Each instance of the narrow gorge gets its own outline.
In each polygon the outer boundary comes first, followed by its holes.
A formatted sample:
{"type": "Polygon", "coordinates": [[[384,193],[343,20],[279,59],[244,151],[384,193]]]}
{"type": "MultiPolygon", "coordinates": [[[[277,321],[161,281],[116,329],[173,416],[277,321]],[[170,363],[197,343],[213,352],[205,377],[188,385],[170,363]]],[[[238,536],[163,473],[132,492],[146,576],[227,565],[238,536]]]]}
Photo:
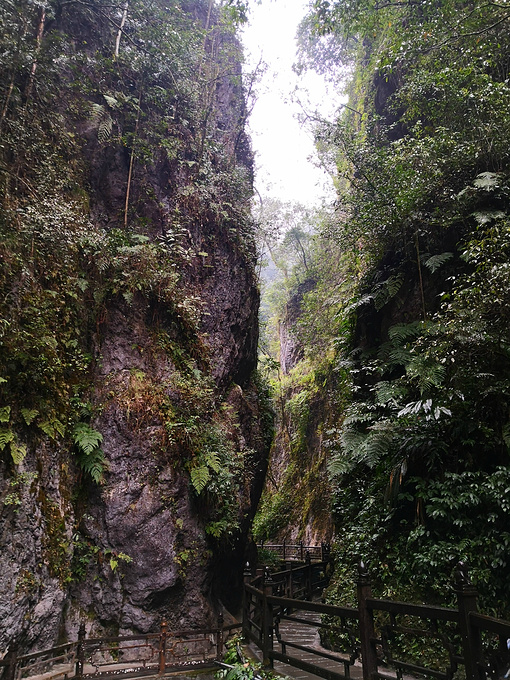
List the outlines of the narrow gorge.
{"type": "MultiPolygon", "coordinates": [[[[281,0],[125,0],[2,0],[0,22],[0,658],[14,645],[26,653],[76,639],[82,624],[88,637],[154,633],[165,619],[170,630],[214,625],[220,612],[240,613],[244,563],[255,556],[254,542],[331,543],[330,583],[321,596],[328,605],[354,605],[357,562],[368,564],[374,596],[449,608],[457,600],[451,577],[469,572],[484,613],[510,619],[510,32],[510,2],[311,0],[302,6],[293,74],[304,82],[313,71],[326,81],[334,112],[327,116],[299,98],[301,120],[315,139],[316,163],[331,177],[335,197],[310,204],[273,195],[257,179],[248,119],[265,66],[250,72],[243,58],[242,31],[255,9],[281,0]]],[[[421,656],[421,643],[401,645],[410,660],[421,656]]],[[[261,550],[258,567],[274,564],[274,556],[261,550]]]]}

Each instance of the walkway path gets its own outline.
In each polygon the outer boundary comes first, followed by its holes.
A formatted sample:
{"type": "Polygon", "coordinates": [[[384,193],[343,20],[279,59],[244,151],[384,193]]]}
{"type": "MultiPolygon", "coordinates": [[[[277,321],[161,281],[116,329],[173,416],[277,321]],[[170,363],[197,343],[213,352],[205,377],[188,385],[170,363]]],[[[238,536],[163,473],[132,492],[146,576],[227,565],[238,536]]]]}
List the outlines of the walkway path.
{"type": "MultiPolygon", "coordinates": [[[[305,662],[311,663],[324,669],[345,675],[344,661],[347,659],[345,655],[335,653],[325,649],[321,645],[318,630],[320,623],[320,615],[313,612],[303,611],[296,611],[291,615],[296,619],[301,619],[317,625],[311,625],[294,621],[284,620],[280,622],[279,628],[281,639],[286,642],[299,645],[308,649],[306,650],[297,649],[289,645],[285,651],[275,637],[274,644],[275,651],[285,653],[305,662]],[[325,658],[313,653],[314,649],[335,658],[325,658]]],[[[278,661],[274,661],[274,670],[280,674],[289,676],[298,680],[316,680],[319,676],[278,661]]],[[[357,662],[354,666],[350,666],[350,677],[357,680],[362,678],[362,666],[357,662]]],[[[261,651],[253,644],[250,648],[257,658],[261,661],[261,651]]]]}

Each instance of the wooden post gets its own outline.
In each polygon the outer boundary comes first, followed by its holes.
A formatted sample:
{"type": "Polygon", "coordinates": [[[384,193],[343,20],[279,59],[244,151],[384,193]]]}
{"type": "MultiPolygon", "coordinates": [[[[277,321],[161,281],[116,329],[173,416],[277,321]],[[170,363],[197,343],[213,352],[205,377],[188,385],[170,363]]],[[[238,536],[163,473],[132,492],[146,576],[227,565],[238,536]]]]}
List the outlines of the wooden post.
{"type": "Polygon", "coordinates": [[[293,599],[294,597],[294,581],[293,566],[292,562],[289,562],[289,598],[293,599]]]}
{"type": "Polygon", "coordinates": [[[163,675],[165,671],[166,661],[166,643],[168,632],[168,627],[167,623],[164,619],[161,623],[160,630],[159,658],[158,675],[163,675]]]}
{"type": "Polygon", "coordinates": [[[457,595],[459,618],[459,627],[461,636],[465,668],[466,680],[480,680],[480,675],[478,667],[481,657],[481,644],[480,631],[470,624],[470,612],[477,612],[477,600],[478,594],[476,589],[470,581],[466,566],[461,562],[459,562],[455,574],[455,590],[457,595]]]}
{"type": "Polygon", "coordinates": [[[8,662],[6,673],[5,680],[15,680],[18,652],[18,645],[15,641],[10,645],[7,658],[8,662]]]}
{"type": "Polygon", "coordinates": [[[84,670],[85,651],[84,647],[85,635],[85,624],[86,623],[82,622],[79,627],[78,636],[77,651],[75,671],[75,677],[79,679],[83,678],[84,670]]]}
{"type": "Polygon", "coordinates": [[[283,543],[283,562],[285,562],[286,558],[286,541],[284,538],[283,543]]]}
{"type": "Polygon", "coordinates": [[[311,556],[309,550],[307,550],[305,558],[306,566],[306,599],[311,601],[313,593],[313,587],[312,580],[313,580],[311,556]]]}
{"type": "Polygon", "coordinates": [[[220,662],[223,657],[223,648],[224,630],[223,632],[224,620],[223,613],[220,611],[218,615],[217,640],[216,638],[216,660],[220,662]]]}
{"type": "Polygon", "coordinates": [[[359,618],[362,662],[363,674],[363,680],[371,680],[374,673],[377,673],[377,655],[373,641],[375,637],[373,614],[372,610],[367,607],[367,600],[371,598],[371,586],[369,574],[365,564],[361,561],[358,567],[357,591],[359,618]]]}
{"type": "Polygon", "coordinates": [[[264,573],[263,592],[263,605],[262,628],[263,635],[262,640],[263,666],[267,668],[273,666],[273,662],[268,655],[273,648],[273,612],[272,605],[267,602],[267,597],[273,595],[273,583],[271,575],[267,567],[264,573]]]}
{"type": "Polygon", "coordinates": [[[304,558],[304,550],[303,541],[300,541],[300,558],[302,562],[304,558]]]}
{"type": "Polygon", "coordinates": [[[252,578],[252,570],[249,562],[246,562],[243,577],[243,581],[244,585],[243,590],[243,599],[242,630],[244,638],[249,642],[250,639],[248,634],[251,629],[251,615],[250,608],[251,596],[246,589],[246,585],[250,585],[252,578]]]}

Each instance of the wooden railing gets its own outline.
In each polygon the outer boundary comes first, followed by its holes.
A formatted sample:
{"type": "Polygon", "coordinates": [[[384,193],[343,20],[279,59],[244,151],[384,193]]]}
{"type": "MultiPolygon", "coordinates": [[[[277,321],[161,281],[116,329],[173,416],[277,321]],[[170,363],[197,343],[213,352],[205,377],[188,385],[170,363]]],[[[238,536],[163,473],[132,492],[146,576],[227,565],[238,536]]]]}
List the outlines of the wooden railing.
{"type": "Polygon", "coordinates": [[[146,675],[162,675],[171,672],[215,667],[223,658],[225,640],[234,632],[242,627],[238,624],[225,626],[221,615],[215,628],[170,632],[166,622],[162,622],[159,632],[135,635],[87,638],[83,623],[76,641],[34,653],[19,655],[16,646],[12,645],[6,657],[0,663],[0,679],[5,680],[19,680],[36,676],[44,676],[45,680],[70,679],[84,680],[112,676],[136,677],[146,675]]]}
{"type": "Polygon", "coordinates": [[[468,680],[499,680],[510,667],[510,656],[507,644],[510,640],[510,622],[482,615],[477,610],[477,594],[462,564],[458,568],[455,588],[459,605],[454,609],[372,598],[370,579],[364,565],[360,565],[357,583],[357,607],[339,607],[311,601],[312,593],[320,587],[327,565],[323,563],[312,564],[310,560],[307,566],[272,575],[267,574],[249,582],[246,573],[243,618],[243,633],[246,639],[259,647],[266,665],[272,666],[274,661],[278,660],[329,680],[343,680],[351,677],[353,665],[361,666],[364,680],[396,678],[400,680],[406,675],[431,677],[437,680],[451,680],[455,677],[464,677],[468,680]],[[301,645],[284,638],[280,625],[282,621],[293,621],[300,625],[319,626],[321,638],[333,637],[341,647],[341,655],[314,646],[306,648],[307,653],[337,662],[328,668],[299,658],[294,650],[305,650],[301,645]],[[296,612],[311,612],[321,615],[321,623],[317,623],[296,612]],[[423,661],[424,646],[428,648],[432,661],[423,661]],[[414,647],[419,653],[413,657],[404,651],[414,647]]]}
{"type": "Polygon", "coordinates": [[[324,542],[319,545],[306,545],[302,542],[298,543],[288,543],[284,540],[281,544],[269,544],[262,543],[257,545],[258,550],[267,550],[273,553],[283,561],[297,560],[304,562],[309,554],[311,561],[328,561],[330,557],[330,544],[324,542]]]}

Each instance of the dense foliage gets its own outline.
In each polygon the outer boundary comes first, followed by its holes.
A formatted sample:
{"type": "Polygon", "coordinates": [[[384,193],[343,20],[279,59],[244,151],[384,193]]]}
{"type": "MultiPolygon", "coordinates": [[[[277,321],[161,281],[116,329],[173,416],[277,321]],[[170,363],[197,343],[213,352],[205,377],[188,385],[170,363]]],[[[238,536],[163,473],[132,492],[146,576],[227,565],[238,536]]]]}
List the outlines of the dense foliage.
{"type": "Polygon", "coordinates": [[[244,484],[243,457],[232,445],[233,416],[217,414],[218,397],[199,323],[205,301],[186,282],[186,272],[209,256],[198,243],[197,230],[218,231],[247,264],[252,267],[254,249],[249,207],[251,192],[251,153],[244,129],[246,110],[236,29],[247,17],[244,2],[130,0],[124,3],[5,0],[0,17],[0,451],[10,475],[15,473],[29,451],[38,450],[41,442],[72,451],[85,477],[100,483],[108,466],[101,447],[103,436],[93,426],[106,401],[94,393],[93,377],[101,358],[98,354],[103,323],[112,307],[134,311],[142,299],[156,320],[150,351],[163,354],[175,369],[165,383],[133,367],[126,386],[110,385],[110,391],[135,428],[157,424],[155,443],[172,453],[180,445],[182,461],[196,495],[207,498],[208,531],[216,537],[236,529],[238,485],[244,484]]]}
{"type": "Polygon", "coordinates": [[[337,534],[337,580],[330,590],[332,600],[349,599],[349,577],[359,556],[369,560],[379,594],[446,603],[452,602],[451,575],[459,559],[468,563],[485,609],[509,616],[510,536],[507,529],[510,488],[510,363],[508,249],[510,232],[509,175],[509,36],[510,4],[460,1],[378,3],[370,0],[314,0],[301,30],[302,66],[322,64],[332,78],[351,69],[347,90],[349,100],[338,120],[320,122],[316,128],[317,146],[324,162],[337,174],[338,198],[335,215],[322,226],[315,248],[313,290],[303,296],[303,314],[294,325],[311,378],[324,396],[325,418],[315,426],[320,448],[328,456],[337,534]]]}

